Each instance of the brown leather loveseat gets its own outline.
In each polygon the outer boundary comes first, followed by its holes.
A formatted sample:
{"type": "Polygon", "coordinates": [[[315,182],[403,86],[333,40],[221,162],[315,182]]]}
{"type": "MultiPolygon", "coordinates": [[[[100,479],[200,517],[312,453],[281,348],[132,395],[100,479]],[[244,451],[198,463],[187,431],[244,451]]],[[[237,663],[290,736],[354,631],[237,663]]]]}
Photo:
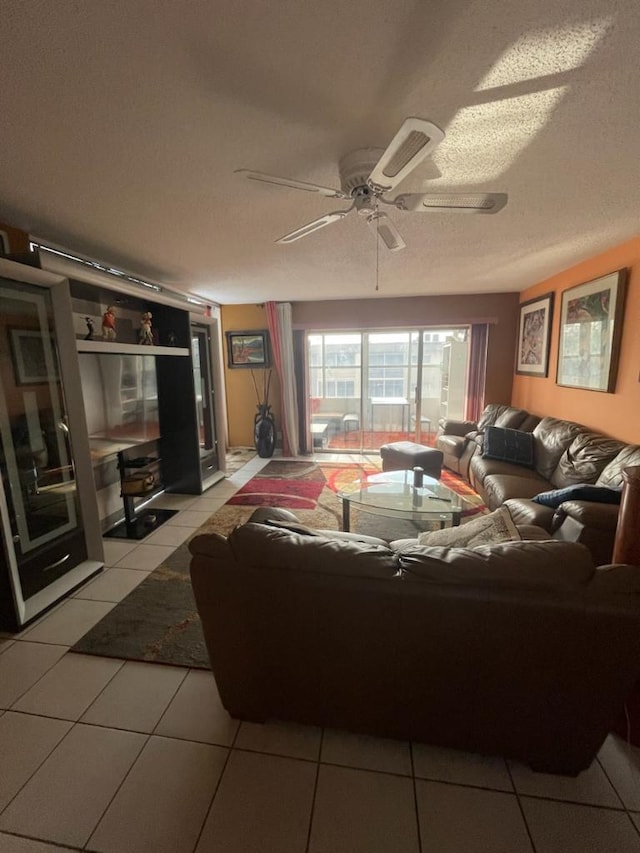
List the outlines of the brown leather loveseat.
{"type": "Polygon", "coordinates": [[[579,544],[553,541],[522,541],[464,549],[409,545],[399,550],[374,540],[362,541],[253,521],[236,528],[228,538],[215,534],[198,535],[190,543],[192,584],[221,701],[233,717],[259,722],[274,718],[517,758],[542,771],[575,774],[590,765],[640,672],[640,570],[628,566],[594,567],[588,550],[579,544]]]}
{"type": "Polygon", "coordinates": [[[442,421],[435,445],[444,452],[444,464],[466,477],[491,510],[506,503],[515,521],[537,525],[556,535],[588,545],[596,564],[611,561],[618,516],[618,505],[591,500],[567,500],[554,509],[531,501],[538,494],[579,484],[587,484],[618,489],[622,482],[622,473],[626,467],[640,465],[640,448],[594,432],[574,422],[550,417],[539,418],[514,407],[492,404],[486,408],[479,423],[442,421]],[[483,455],[485,431],[490,425],[532,433],[533,451],[533,465],[529,467],[483,455]]]}

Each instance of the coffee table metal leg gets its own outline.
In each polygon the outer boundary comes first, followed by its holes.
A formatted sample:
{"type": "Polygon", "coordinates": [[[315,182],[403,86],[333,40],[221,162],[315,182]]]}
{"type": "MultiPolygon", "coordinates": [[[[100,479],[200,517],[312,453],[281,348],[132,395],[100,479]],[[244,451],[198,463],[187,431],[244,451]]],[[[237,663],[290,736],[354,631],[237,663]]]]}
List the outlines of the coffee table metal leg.
{"type": "Polygon", "coordinates": [[[343,521],[343,532],[350,532],[350,502],[344,498],[342,499],[343,521]]]}

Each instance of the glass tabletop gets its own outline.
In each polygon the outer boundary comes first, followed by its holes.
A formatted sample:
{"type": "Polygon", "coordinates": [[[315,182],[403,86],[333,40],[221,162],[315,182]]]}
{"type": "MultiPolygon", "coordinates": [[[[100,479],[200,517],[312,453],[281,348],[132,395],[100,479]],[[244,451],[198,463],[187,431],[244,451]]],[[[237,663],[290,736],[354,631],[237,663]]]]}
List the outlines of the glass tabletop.
{"type": "Polygon", "coordinates": [[[346,486],[337,493],[340,498],[369,512],[411,519],[418,516],[449,517],[462,513],[469,505],[465,499],[434,478],[424,475],[422,487],[413,487],[413,470],[385,472],[370,476],[365,480],[360,480],[346,486]]]}

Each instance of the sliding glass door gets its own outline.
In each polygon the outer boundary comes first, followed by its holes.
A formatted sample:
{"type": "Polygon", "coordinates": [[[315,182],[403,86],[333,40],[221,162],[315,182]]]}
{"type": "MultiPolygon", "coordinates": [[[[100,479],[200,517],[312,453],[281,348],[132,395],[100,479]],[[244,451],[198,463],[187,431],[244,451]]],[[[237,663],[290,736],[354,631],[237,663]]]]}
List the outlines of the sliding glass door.
{"type": "MultiPolygon", "coordinates": [[[[441,411],[443,387],[442,361],[446,342],[467,342],[468,329],[425,329],[309,333],[308,338],[310,425],[314,451],[355,452],[378,451],[381,445],[390,441],[411,440],[429,444],[435,434],[441,411]]],[[[466,389],[466,374],[456,376],[458,394],[464,396],[466,389]]]]}

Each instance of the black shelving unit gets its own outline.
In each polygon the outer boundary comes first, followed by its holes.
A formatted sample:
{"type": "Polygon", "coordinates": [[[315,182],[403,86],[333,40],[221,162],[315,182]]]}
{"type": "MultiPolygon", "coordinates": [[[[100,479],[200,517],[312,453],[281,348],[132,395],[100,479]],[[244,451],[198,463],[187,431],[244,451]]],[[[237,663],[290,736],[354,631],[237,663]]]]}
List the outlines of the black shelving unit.
{"type": "Polygon", "coordinates": [[[159,527],[176,514],[177,510],[157,508],[146,508],[140,504],[140,497],[149,499],[163,490],[161,459],[157,452],[159,444],[155,441],[144,444],[137,444],[117,452],[125,519],[103,535],[108,537],[141,540],[159,527]],[[129,472],[136,471],[153,472],[153,483],[147,486],[141,484],[139,490],[133,491],[126,485],[129,472]]]}

